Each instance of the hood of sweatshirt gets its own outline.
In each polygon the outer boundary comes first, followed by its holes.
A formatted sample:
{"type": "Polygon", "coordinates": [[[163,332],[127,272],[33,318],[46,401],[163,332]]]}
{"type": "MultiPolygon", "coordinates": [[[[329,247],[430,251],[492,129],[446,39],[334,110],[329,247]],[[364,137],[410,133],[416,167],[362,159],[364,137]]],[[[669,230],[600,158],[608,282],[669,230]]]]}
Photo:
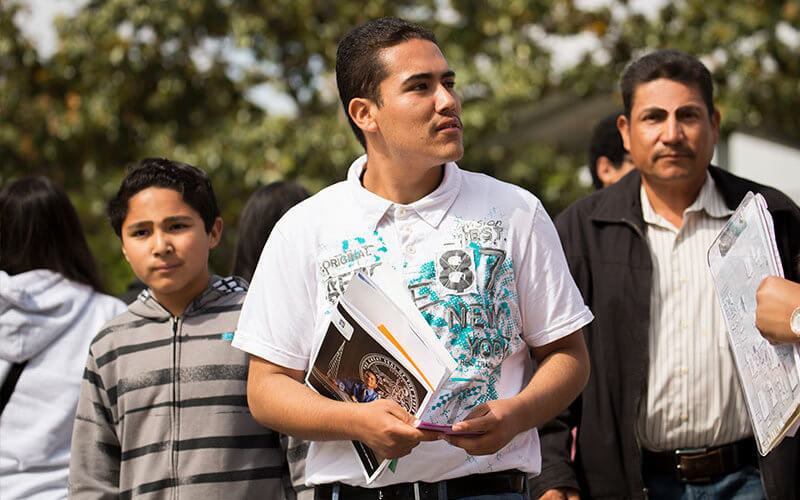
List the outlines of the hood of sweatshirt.
{"type": "MultiPolygon", "coordinates": [[[[182,316],[191,316],[195,311],[202,310],[207,306],[213,304],[230,291],[247,291],[247,282],[238,276],[224,277],[214,275],[209,278],[209,283],[205,290],[192,301],[184,312],[182,316]]],[[[158,302],[149,288],[144,290],[138,295],[136,300],[128,306],[128,311],[133,314],[153,321],[164,322],[173,318],[170,312],[158,302]]]]}
{"type": "Polygon", "coordinates": [[[95,292],[91,287],[71,281],[59,274],[49,270],[39,269],[11,276],[0,270],[0,359],[15,363],[31,359],[67,331],[80,317],[95,292]]]}

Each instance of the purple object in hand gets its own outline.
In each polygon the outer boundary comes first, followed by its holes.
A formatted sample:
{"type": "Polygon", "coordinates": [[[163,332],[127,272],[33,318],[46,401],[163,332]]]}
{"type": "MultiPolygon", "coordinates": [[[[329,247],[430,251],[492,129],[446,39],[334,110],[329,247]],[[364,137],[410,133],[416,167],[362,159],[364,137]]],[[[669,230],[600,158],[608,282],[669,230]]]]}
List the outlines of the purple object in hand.
{"type": "Polygon", "coordinates": [[[448,435],[453,435],[465,437],[474,437],[479,436],[484,434],[486,432],[461,432],[453,431],[451,425],[441,425],[435,424],[428,422],[422,421],[418,421],[416,425],[417,429],[427,430],[437,432],[441,432],[448,435]]]}

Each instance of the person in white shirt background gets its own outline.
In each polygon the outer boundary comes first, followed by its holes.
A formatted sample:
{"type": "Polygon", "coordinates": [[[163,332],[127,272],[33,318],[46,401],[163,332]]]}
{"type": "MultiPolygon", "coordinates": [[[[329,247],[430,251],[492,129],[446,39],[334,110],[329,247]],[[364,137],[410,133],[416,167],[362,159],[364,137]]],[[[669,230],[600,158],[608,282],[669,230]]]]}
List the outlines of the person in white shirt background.
{"type": "Polygon", "coordinates": [[[3,382],[3,407],[0,422],[0,497],[4,500],[27,499],[66,499],[71,437],[85,361],[90,342],[104,323],[125,309],[123,302],[105,294],[76,212],[63,190],[46,177],[32,177],[9,182],[0,193],[0,378],[3,382]]]}

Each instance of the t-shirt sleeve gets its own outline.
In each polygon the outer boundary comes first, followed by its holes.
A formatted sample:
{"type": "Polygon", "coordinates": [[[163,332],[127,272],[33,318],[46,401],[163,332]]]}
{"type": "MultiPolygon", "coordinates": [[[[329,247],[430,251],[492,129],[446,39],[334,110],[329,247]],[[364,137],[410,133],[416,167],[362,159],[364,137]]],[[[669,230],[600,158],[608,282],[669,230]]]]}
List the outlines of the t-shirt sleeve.
{"type": "Polygon", "coordinates": [[[277,226],[271,234],[262,252],[245,299],[232,345],[249,353],[284,367],[299,370],[306,370],[313,341],[314,310],[306,278],[308,271],[303,256],[299,254],[295,245],[291,245],[277,226]]]}
{"type": "Polygon", "coordinates": [[[522,241],[528,245],[523,247],[521,263],[517,276],[520,296],[520,306],[525,340],[532,348],[548,344],[566,336],[581,328],[593,320],[593,315],[584,303],[581,295],[570,273],[559,238],[552,221],[540,203],[537,202],[529,236],[522,241]]]}

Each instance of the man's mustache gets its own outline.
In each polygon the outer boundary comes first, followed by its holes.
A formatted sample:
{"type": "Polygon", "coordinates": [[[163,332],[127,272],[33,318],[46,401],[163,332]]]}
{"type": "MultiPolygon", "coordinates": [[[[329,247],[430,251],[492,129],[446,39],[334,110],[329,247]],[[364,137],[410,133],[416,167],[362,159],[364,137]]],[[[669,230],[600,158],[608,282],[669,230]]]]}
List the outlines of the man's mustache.
{"type": "Polygon", "coordinates": [[[691,158],[695,158],[695,153],[689,146],[683,145],[673,147],[661,149],[657,151],[653,154],[653,161],[663,157],[675,156],[679,156],[691,158]]]}

